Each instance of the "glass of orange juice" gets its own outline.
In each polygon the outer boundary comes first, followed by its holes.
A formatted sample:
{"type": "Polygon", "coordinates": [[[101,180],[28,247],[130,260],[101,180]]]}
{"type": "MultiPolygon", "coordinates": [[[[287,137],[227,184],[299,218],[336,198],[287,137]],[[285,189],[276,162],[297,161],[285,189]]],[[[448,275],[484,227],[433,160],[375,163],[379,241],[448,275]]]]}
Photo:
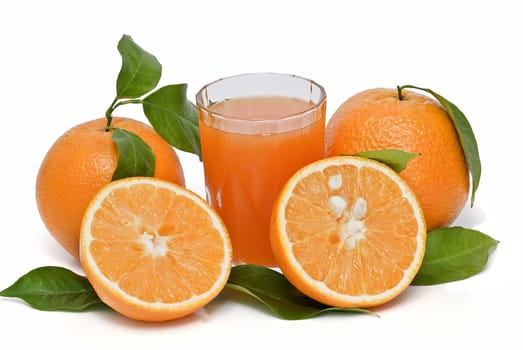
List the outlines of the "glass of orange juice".
{"type": "Polygon", "coordinates": [[[326,95],[323,87],[311,80],[293,75],[274,73],[250,73],[220,79],[204,86],[196,95],[207,200],[220,215],[228,229],[232,241],[235,264],[252,263],[271,267],[277,264],[272,252],[269,236],[271,211],[277,195],[291,175],[304,165],[324,157],[324,137],[326,102],[326,95]]]}

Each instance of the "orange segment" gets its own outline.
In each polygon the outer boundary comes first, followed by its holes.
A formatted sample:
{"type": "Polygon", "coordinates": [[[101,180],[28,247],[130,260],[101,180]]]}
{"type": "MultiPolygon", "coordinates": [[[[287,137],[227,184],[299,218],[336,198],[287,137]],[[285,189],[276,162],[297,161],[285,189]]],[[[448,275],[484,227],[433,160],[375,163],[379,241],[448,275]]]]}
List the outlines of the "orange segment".
{"type": "Polygon", "coordinates": [[[221,220],[205,201],[195,194],[177,185],[153,178],[129,178],[109,183],[95,197],[86,211],[82,225],[80,244],[81,263],[87,277],[102,300],[121,314],[138,320],[155,321],[179,318],[195,311],[211,301],[224,287],[229,275],[232,264],[232,250],[228,234],[221,220]]]}
{"type": "Polygon", "coordinates": [[[392,169],[375,161],[358,157],[343,156],[324,159],[313,163],[301,169],[289,180],[280,194],[273,210],[271,228],[271,244],[281,270],[292,283],[305,294],[325,304],[342,307],[368,307],[385,303],[401,293],[410,283],[419,269],[425,250],[426,229],[423,214],[419,204],[409,187],[392,169]]]}

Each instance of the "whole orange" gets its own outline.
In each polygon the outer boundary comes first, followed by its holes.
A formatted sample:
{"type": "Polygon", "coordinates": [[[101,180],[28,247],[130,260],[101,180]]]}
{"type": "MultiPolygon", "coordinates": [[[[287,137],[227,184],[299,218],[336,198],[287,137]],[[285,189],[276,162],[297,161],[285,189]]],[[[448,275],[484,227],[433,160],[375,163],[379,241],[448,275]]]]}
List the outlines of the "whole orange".
{"type": "MultiPolygon", "coordinates": [[[[118,154],[116,143],[111,139],[113,131],[105,131],[107,121],[105,117],[74,126],[58,138],[48,151],[40,167],[36,182],[36,199],[39,212],[46,227],[55,239],[72,255],[79,259],[79,237],[82,219],[87,206],[96,193],[105,185],[111,182],[112,176],[117,164],[118,154]]],[[[185,186],[183,170],[175,150],[148,125],[133,119],[114,117],[111,123],[111,127],[124,129],[138,135],[144,142],[150,146],[155,156],[155,169],[154,176],[180,185],[185,186]]]]}
{"type": "Polygon", "coordinates": [[[329,120],[326,130],[326,155],[353,154],[358,152],[385,149],[396,149],[421,155],[409,161],[405,170],[400,173],[414,192],[420,203],[426,219],[427,230],[448,226],[453,222],[462,210],[468,198],[469,188],[469,172],[463,151],[454,124],[444,109],[436,100],[424,95],[403,89],[401,101],[396,89],[377,88],[363,91],[351,97],[340,106],[329,120]]]}

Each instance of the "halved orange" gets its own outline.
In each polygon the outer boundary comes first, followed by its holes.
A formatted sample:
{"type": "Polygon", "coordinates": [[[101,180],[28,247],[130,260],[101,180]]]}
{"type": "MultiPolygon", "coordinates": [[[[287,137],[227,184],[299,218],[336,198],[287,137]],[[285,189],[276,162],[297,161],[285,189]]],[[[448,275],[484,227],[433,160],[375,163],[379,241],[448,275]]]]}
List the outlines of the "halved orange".
{"type": "Polygon", "coordinates": [[[340,307],[371,307],[385,303],[400,294],[410,283],[419,269],[425,252],[426,228],[422,210],[415,196],[404,180],[388,166],[373,160],[351,156],[336,156],[316,161],[299,170],[284,186],[273,208],[270,237],[273,251],[283,273],[294,286],[309,297],[328,305],[340,307]]]}
{"type": "Polygon", "coordinates": [[[179,318],[189,314],[204,306],[220,293],[227,281],[232,265],[232,248],[226,228],[217,214],[201,197],[186,189],[172,183],[149,177],[134,177],[112,182],[101,189],[90,203],[83,219],[80,237],[80,260],[85,273],[100,298],[116,311],[130,318],[147,321],[161,321],[179,318]]]}

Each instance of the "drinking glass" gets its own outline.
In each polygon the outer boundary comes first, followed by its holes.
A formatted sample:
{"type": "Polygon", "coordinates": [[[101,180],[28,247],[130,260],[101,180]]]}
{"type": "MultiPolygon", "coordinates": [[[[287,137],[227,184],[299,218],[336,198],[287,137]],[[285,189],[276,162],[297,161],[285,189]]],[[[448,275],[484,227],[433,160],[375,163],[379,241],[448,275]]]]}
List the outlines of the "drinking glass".
{"type": "Polygon", "coordinates": [[[252,263],[270,267],[277,266],[271,247],[269,235],[271,211],[278,194],[288,179],[299,169],[307,164],[324,157],[324,142],[326,95],[323,87],[311,80],[294,75],[274,73],[250,73],[220,79],[205,85],[196,95],[207,199],[223,220],[231,237],[235,264],[252,263]]]}

